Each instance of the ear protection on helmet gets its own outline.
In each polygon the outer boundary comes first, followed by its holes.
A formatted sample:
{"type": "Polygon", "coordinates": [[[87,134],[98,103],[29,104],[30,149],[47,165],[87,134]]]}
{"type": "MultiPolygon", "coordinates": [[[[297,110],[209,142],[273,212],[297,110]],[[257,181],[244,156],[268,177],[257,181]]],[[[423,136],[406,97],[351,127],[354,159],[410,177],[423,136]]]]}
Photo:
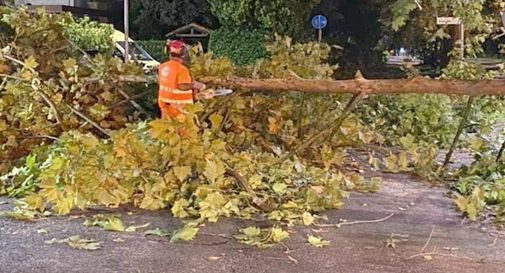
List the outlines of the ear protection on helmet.
{"type": "Polygon", "coordinates": [[[168,55],[179,57],[183,57],[186,55],[187,51],[186,44],[183,42],[178,40],[175,40],[171,41],[167,41],[167,43],[164,50],[165,54],[170,54],[168,55]]]}

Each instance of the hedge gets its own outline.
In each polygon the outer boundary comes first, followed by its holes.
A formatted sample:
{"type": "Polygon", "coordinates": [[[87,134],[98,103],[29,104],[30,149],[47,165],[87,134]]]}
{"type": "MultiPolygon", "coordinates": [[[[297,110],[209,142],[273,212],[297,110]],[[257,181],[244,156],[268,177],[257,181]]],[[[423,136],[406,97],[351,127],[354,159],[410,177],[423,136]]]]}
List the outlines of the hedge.
{"type": "Polygon", "coordinates": [[[217,30],[212,30],[209,43],[209,48],[217,57],[224,56],[228,57],[235,65],[245,65],[253,63],[258,59],[264,58],[268,56],[265,47],[265,41],[266,33],[257,30],[241,29],[230,29],[222,28],[217,30]]]}
{"type": "Polygon", "coordinates": [[[164,52],[164,47],[167,41],[163,40],[144,40],[142,41],[135,41],[143,48],[156,60],[160,62],[164,62],[167,58],[166,54],[164,52]]]}
{"type": "Polygon", "coordinates": [[[93,21],[88,17],[81,18],[75,18],[71,21],[62,23],[64,27],[65,32],[76,45],[85,50],[97,50],[101,53],[106,54],[112,53],[114,45],[112,38],[114,31],[113,25],[109,24],[100,23],[93,21]]]}

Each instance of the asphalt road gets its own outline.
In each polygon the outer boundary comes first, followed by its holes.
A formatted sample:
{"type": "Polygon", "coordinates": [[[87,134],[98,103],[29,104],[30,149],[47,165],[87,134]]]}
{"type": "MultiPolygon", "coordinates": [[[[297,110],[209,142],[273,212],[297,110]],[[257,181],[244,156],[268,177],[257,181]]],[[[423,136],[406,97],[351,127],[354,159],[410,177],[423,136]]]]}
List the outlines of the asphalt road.
{"type": "MultiPolygon", "coordinates": [[[[284,246],[280,245],[270,249],[257,249],[217,235],[221,234],[234,235],[240,227],[265,224],[232,219],[222,219],[216,224],[209,224],[202,229],[196,240],[189,243],[168,243],[165,238],[149,236],[145,237],[142,232],[126,233],[106,232],[97,227],[88,228],[82,225],[85,218],[98,212],[77,213],[69,217],[51,217],[31,223],[0,218],[0,273],[39,273],[78,272],[95,273],[130,272],[135,273],[196,272],[353,272],[391,272],[395,273],[448,272],[468,273],[483,272],[505,272],[505,233],[490,224],[466,222],[455,209],[451,199],[446,197],[447,189],[432,187],[427,183],[407,175],[384,176],[384,183],[379,193],[371,194],[353,194],[342,209],[328,212],[330,223],[344,219],[348,221],[381,219],[393,213],[392,217],[382,222],[348,225],[337,228],[295,227],[290,230],[291,234],[284,246]],[[48,245],[43,242],[55,238],[62,239],[74,235],[102,241],[102,248],[96,251],[76,250],[65,244],[48,245]],[[331,242],[330,246],[318,249],[307,244],[307,234],[316,234],[331,242]],[[426,243],[433,228],[433,235],[424,252],[435,252],[429,261],[422,257],[408,257],[418,254],[426,243]],[[392,238],[395,242],[395,248],[387,247],[387,241],[392,238]],[[47,229],[47,234],[38,234],[39,229],[47,229]],[[117,242],[119,237],[124,242],[117,242]]],[[[132,208],[121,208],[120,213],[125,224],[140,224],[151,223],[150,228],[158,227],[170,230],[179,228],[181,223],[166,211],[149,212],[136,210],[132,208]]],[[[0,201],[10,202],[0,206],[0,210],[7,210],[14,201],[0,197],[0,201]]]]}

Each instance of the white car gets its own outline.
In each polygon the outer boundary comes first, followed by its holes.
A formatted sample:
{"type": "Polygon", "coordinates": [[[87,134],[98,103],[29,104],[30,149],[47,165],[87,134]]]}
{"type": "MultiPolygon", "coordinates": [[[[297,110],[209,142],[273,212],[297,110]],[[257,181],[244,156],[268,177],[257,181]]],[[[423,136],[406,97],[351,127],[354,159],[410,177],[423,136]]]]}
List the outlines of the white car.
{"type": "MultiPolygon", "coordinates": [[[[129,37],[129,43],[130,59],[138,61],[143,67],[146,72],[151,72],[156,70],[160,64],[159,62],[152,57],[139,45],[133,40],[129,37]]],[[[115,47],[114,55],[120,57],[124,59],[125,53],[125,34],[115,29],[113,36],[115,47]]]]}
{"type": "Polygon", "coordinates": [[[394,65],[403,66],[408,63],[409,63],[415,66],[420,65],[424,62],[420,59],[416,57],[409,54],[408,51],[403,48],[399,48],[401,49],[396,52],[390,52],[395,55],[389,55],[387,60],[386,63],[390,65],[394,65]]]}

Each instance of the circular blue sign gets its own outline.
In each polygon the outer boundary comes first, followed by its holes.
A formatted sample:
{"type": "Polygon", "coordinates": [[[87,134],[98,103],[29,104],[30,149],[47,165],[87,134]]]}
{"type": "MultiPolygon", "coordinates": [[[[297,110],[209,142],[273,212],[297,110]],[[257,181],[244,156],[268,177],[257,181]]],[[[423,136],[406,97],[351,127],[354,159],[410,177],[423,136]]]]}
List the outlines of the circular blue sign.
{"type": "Polygon", "coordinates": [[[321,15],[318,15],[312,18],[312,26],[316,29],[321,30],[319,29],[324,29],[327,25],[327,19],[325,16],[321,15]]]}

